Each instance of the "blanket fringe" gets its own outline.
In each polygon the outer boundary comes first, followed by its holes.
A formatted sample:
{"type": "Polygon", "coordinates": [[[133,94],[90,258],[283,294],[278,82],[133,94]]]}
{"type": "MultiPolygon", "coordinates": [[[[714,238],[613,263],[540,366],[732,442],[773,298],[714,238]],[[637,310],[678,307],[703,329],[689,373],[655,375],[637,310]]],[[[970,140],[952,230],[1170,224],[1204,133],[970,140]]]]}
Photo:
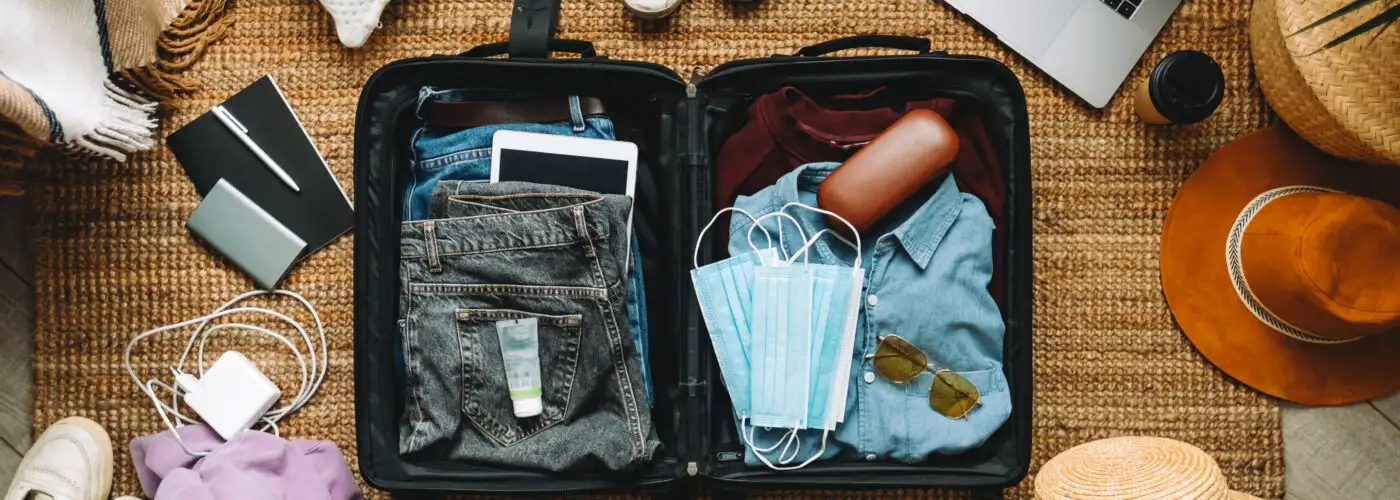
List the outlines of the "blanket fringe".
{"type": "Polygon", "coordinates": [[[109,81],[105,85],[104,94],[106,98],[103,103],[104,119],[93,131],[69,141],[66,145],[70,150],[109,157],[121,161],[125,161],[128,153],[151,148],[154,144],[153,136],[156,122],[152,115],[156,109],[157,103],[144,98],[109,81]]]}
{"type": "Polygon", "coordinates": [[[230,0],[191,0],[162,33],[157,43],[158,60],[138,67],[117,72],[124,83],[144,94],[163,100],[178,94],[190,92],[196,88],[195,81],[180,75],[202,57],[210,45],[227,36],[231,28],[232,18],[228,13],[230,0]]]}
{"type": "MultiPolygon", "coordinates": [[[[173,18],[157,40],[157,59],[137,67],[118,71],[105,84],[103,109],[106,119],[95,130],[59,146],[71,153],[96,154],[125,162],[128,153],[151,148],[155,142],[153,136],[157,124],[153,114],[159,101],[195,90],[197,86],[195,81],[181,74],[201,58],[212,44],[229,35],[233,19],[229,12],[232,0],[165,0],[173,18]]],[[[31,137],[16,125],[0,117],[0,169],[18,169],[48,144],[31,137]]],[[[0,175],[0,196],[22,195],[25,191],[19,181],[0,175]]]]}

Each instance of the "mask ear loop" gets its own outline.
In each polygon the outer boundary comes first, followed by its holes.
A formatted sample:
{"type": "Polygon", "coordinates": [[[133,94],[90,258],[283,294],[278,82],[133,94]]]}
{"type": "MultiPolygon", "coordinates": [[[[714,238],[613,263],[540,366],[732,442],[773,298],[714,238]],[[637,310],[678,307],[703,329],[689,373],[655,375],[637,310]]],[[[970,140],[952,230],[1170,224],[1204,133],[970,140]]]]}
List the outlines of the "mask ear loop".
{"type": "Polygon", "coordinates": [[[835,230],[828,228],[820,231],[813,236],[809,241],[814,242],[822,236],[829,235],[848,246],[854,251],[860,252],[858,246],[835,230]]]}
{"type": "Polygon", "coordinates": [[[787,463],[782,461],[782,458],[787,452],[797,441],[797,434],[798,430],[795,426],[792,430],[785,434],[783,440],[780,442],[786,442],[779,454],[780,463],[787,463]]]}
{"type": "Polygon", "coordinates": [[[834,230],[828,228],[818,232],[811,238],[807,240],[801,248],[793,254],[792,259],[789,263],[795,260],[798,255],[804,255],[804,263],[807,262],[806,255],[810,253],[809,249],[819,240],[821,236],[828,235],[836,238],[843,243],[853,248],[859,254],[860,251],[856,244],[849,241],[834,230]]]}
{"type": "MultiPolygon", "coordinates": [[[[767,235],[767,230],[762,228],[761,221],[770,217],[784,217],[791,221],[797,228],[799,234],[803,241],[807,239],[806,234],[797,218],[780,211],[766,214],[754,220],[754,224],[750,226],[748,235],[749,245],[756,252],[759,250],[752,244],[752,233],[755,228],[762,229],[767,235]]],[[[778,246],[782,251],[786,261],[790,263],[796,257],[790,257],[783,242],[782,232],[782,223],[780,220],[778,224],[779,233],[778,246]]]]}
{"type": "Polygon", "coordinates": [[[749,431],[744,431],[745,426],[744,423],[747,419],[747,416],[741,416],[740,421],[740,432],[741,436],[757,456],[763,453],[770,452],[788,440],[788,434],[785,434],[783,438],[776,442],[772,446],[765,448],[758,448],[752,444],[753,426],[748,426],[749,431]]]}
{"type": "MultiPolygon", "coordinates": [[[[718,211],[706,225],[702,229],[697,238],[696,245],[693,252],[693,260],[694,268],[701,267],[698,262],[698,255],[701,243],[705,234],[717,221],[719,216],[727,212],[733,212],[742,213],[757,225],[757,219],[750,213],[742,209],[734,207],[728,207],[718,211]]],[[[762,229],[767,241],[767,245],[771,248],[773,239],[766,229],[762,229]]],[[[750,239],[749,243],[752,248],[753,246],[751,238],[752,234],[752,225],[749,233],[750,239]]],[[[756,252],[758,248],[754,248],[756,252]]]]}
{"type": "MultiPolygon", "coordinates": [[[[791,438],[797,436],[797,430],[792,430],[791,433],[783,434],[783,438],[779,440],[770,447],[764,448],[760,448],[753,444],[753,431],[757,428],[754,426],[748,426],[748,431],[742,430],[746,427],[742,425],[748,417],[739,417],[739,437],[743,437],[743,443],[748,444],[753,453],[761,457],[768,452],[775,450],[785,443],[791,444],[791,438]]],[[[787,453],[788,448],[784,447],[781,453],[777,457],[787,453]]]]}
{"type": "Polygon", "coordinates": [[[798,429],[796,425],[790,433],[792,437],[787,446],[784,446],[783,452],[779,453],[779,463],[784,465],[789,463],[797,457],[801,449],[801,443],[798,434],[798,429]],[[784,458],[790,446],[793,454],[784,458]]]}
{"type": "MultiPolygon", "coordinates": [[[[859,232],[848,220],[833,212],[798,202],[789,202],[783,206],[779,213],[784,213],[790,207],[797,207],[833,217],[847,226],[855,238],[854,244],[847,240],[838,233],[831,233],[835,236],[855,248],[857,254],[853,267],[860,269],[862,260],[861,245],[861,238],[859,232]]],[[[798,253],[804,252],[811,245],[823,234],[830,230],[826,229],[819,232],[811,239],[807,241],[798,253]]]]}
{"type": "MultiPolygon", "coordinates": [[[[755,453],[756,457],[772,470],[783,471],[797,470],[803,468],[823,456],[826,448],[829,431],[823,428],[822,435],[822,444],[818,451],[812,456],[800,464],[793,466],[776,466],[761,453],[755,453]]],[[[792,436],[796,437],[796,429],[793,430],[792,436]]],[[[781,460],[780,455],[780,463],[788,463],[781,460]]]]}

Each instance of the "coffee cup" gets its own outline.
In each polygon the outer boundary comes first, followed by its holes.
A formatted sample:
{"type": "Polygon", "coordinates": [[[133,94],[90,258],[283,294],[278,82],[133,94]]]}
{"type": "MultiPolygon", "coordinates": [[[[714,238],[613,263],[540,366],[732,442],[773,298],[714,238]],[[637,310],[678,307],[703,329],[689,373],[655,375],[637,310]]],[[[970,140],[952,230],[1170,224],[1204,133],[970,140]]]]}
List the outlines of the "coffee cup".
{"type": "Polygon", "coordinates": [[[1188,50],[1171,53],[1155,66],[1147,80],[1138,86],[1135,98],[1136,112],[1148,124],[1183,124],[1199,122],[1212,115],[1222,102],[1224,91],[1224,75],[1219,65],[1209,56],[1201,52],[1188,50]]]}

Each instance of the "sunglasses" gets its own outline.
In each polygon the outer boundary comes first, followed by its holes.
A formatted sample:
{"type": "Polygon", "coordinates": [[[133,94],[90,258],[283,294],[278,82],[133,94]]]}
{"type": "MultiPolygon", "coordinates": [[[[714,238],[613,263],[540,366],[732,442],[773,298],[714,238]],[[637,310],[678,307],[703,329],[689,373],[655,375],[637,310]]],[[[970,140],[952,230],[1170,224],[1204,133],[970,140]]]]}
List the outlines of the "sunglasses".
{"type": "Polygon", "coordinates": [[[871,359],[876,370],[884,377],[894,383],[901,384],[911,381],[926,371],[930,371],[935,375],[929,390],[929,402],[931,407],[948,418],[967,420],[967,416],[974,407],[980,404],[980,394],[976,386],[959,374],[949,369],[931,370],[928,366],[928,355],[905,339],[896,335],[878,337],[879,343],[875,353],[866,355],[866,359],[871,359]]]}

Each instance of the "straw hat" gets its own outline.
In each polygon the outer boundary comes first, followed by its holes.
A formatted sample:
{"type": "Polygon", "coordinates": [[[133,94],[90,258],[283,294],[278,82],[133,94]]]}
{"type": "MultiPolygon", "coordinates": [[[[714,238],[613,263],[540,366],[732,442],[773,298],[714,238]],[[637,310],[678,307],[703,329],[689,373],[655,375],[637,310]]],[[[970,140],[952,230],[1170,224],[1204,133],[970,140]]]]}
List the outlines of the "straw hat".
{"type": "Polygon", "coordinates": [[[1328,42],[1357,27],[1386,9],[1391,2],[1376,2],[1362,6],[1341,17],[1300,33],[1300,29],[1350,4],[1352,0],[1256,0],[1250,20],[1250,42],[1257,82],[1272,109],[1306,140],[1335,156],[1370,163],[1400,164],[1400,85],[1396,84],[1400,68],[1400,35],[1379,28],[1332,48],[1320,49],[1328,42]]]}
{"type": "Polygon", "coordinates": [[[1195,446],[1171,439],[1152,437],[1117,437],[1081,444],[1054,457],[1043,466],[1035,477],[1035,498],[1047,500],[1074,499],[1179,499],[1228,500],[1252,499],[1256,497],[1230,490],[1220,468],[1213,458],[1195,446]]]}
{"type": "Polygon", "coordinates": [[[1226,145],[1211,156],[1179,189],[1168,211],[1161,240],[1161,273],[1164,293],[1178,324],[1203,355],[1227,374],[1264,393],[1305,404],[1341,404],[1374,398],[1400,389],[1400,371],[1394,368],[1400,353],[1400,209],[1400,169],[1368,166],[1329,157],[1277,124],[1226,145]]]}

